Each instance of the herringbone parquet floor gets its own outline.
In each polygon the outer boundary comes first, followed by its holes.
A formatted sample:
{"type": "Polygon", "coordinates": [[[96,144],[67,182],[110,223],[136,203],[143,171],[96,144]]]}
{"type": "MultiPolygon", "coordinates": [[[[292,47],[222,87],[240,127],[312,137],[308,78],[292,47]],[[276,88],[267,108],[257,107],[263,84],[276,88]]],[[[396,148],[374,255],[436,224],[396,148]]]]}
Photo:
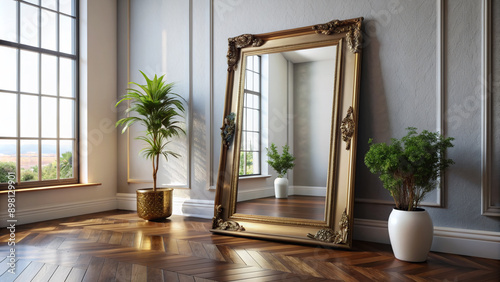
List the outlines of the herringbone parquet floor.
{"type": "Polygon", "coordinates": [[[0,281],[159,281],[329,281],[333,280],[354,281],[500,281],[500,261],[437,253],[431,253],[426,263],[409,263],[396,260],[392,254],[390,246],[356,241],[354,250],[349,251],[287,244],[227,236],[215,235],[209,232],[210,220],[173,216],[164,222],[147,222],[138,218],[135,213],[124,211],[111,211],[20,226],[16,230],[16,276],[7,272],[8,266],[6,258],[10,248],[6,243],[9,237],[4,227],[0,234],[0,281]]]}

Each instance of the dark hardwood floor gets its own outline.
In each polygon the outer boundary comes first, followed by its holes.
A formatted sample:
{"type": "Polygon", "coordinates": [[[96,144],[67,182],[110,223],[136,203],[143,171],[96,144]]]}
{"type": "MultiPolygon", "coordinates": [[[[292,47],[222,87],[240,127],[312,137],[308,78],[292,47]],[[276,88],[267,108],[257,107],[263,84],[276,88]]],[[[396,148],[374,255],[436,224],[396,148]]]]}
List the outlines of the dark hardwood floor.
{"type": "Polygon", "coordinates": [[[253,215],[261,215],[277,217],[282,217],[306,219],[319,220],[324,220],[325,212],[325,197],[291,195],[286,198],[279,199],[274,197],[269,197],[239,202],[237,204],[236,212],[239,213],[253,215]]]}
{"type": "Polygon", "coordinates": [[[393,257],[390,246],[379,244],[355,241],[353,251],[294,245],[212,234],[208,230],[211,224],[211,220],[174,216],[164,222],[147,222],[138,218],[135,213],[126,211],[112,211],[24,225],[16,227],[16,276],[7,272],[8,267],[6,257],[9,252],[7,228],[2,228],[0,234],[0,281],[199,281],[430,281],[500,281],[500,261],[432,252],[426,263],[408,263],[397,260],[393,257]]]}

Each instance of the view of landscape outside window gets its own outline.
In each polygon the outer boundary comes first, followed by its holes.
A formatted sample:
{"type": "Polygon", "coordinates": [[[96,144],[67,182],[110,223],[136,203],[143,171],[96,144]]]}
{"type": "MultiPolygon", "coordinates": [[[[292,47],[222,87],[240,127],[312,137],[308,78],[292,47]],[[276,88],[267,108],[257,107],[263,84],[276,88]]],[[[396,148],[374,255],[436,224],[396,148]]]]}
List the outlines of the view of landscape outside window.
{"type": "Polygon", "coordinates": [[[256,55],[254,56],[246,56],[245,84],[244,89],[244,98],[243,123],[240,156],[239,176],[252,175],[257,175],[261,174],[260,162],[261,158],[261,150],[260,146],[261,136],[261,57],[256,55]]]}
{"type": "Polygon", "coordinates": [[[77,182],[76,171],[77,125],[76,110],[78,106],[77,83],[78,72],[77,35],[77,0],[28,0],[22,1],[0,0],[0,148],[0,185],[7,182],[9,173],[15,173],[18,183],[27,187],[77,182]]]}

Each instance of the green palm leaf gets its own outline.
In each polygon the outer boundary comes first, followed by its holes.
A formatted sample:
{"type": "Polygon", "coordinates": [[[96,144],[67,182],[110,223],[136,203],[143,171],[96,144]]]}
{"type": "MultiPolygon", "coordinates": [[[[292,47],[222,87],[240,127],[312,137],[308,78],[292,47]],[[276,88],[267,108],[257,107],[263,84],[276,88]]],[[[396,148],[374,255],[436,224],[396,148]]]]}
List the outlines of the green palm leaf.
{"type": "Polygon", "coordinates": [[[130,103],[128,108],[123,112],[127,115],[133,114],[117,121],[115,126],[122,126],[122,133],[126,132],[133,124],[138,123],[142,124],[146,129],[145,134],[136,138],[145,143],[145,147],[139,152],[145,157],[152,160],[154,189],[156,189],[156,175],[159,168],[159,156],[162,155],[168,161],[168,156],[179,158],[180,154],[165,149],[172,138],[185,135],[185,131],[182,127],[184,123],[183,116],[185,109],[184,105],[185,101],[180,95],[172,92],[175,83],[166,83],[163,75],[159,77],[156,74],[152,79],[141,71],[146,83],[143,85],[132,81],[128,84],[138,88],[127,88],[127,93],[116,103],[116,107],[126,101],[130,103]]]}

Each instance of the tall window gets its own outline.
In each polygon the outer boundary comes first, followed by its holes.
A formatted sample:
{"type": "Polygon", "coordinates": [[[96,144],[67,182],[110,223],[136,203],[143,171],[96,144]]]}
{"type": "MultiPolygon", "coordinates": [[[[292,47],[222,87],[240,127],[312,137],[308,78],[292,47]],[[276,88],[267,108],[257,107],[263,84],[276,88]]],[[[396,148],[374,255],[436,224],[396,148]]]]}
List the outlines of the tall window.
{"type": "Polygon", "coordinates": [[[78,66],[78,0],[0,0],[0,176],[0,187],[5,190],[7,181],[15,176],[19,188],[74,183],[78,182],[77,153],[78,66]]]}
{"type": "Polygon", "coordinates": [[[244,90],[243,126],[242,131],[242,137],[240,155],[240,167],[239,174],[240,176],[251,175],[257,175],[261,174],[260,159],[261,161],[261,74],[261,57],[256,55],[246,57],[245,83],[244,90]]]}

